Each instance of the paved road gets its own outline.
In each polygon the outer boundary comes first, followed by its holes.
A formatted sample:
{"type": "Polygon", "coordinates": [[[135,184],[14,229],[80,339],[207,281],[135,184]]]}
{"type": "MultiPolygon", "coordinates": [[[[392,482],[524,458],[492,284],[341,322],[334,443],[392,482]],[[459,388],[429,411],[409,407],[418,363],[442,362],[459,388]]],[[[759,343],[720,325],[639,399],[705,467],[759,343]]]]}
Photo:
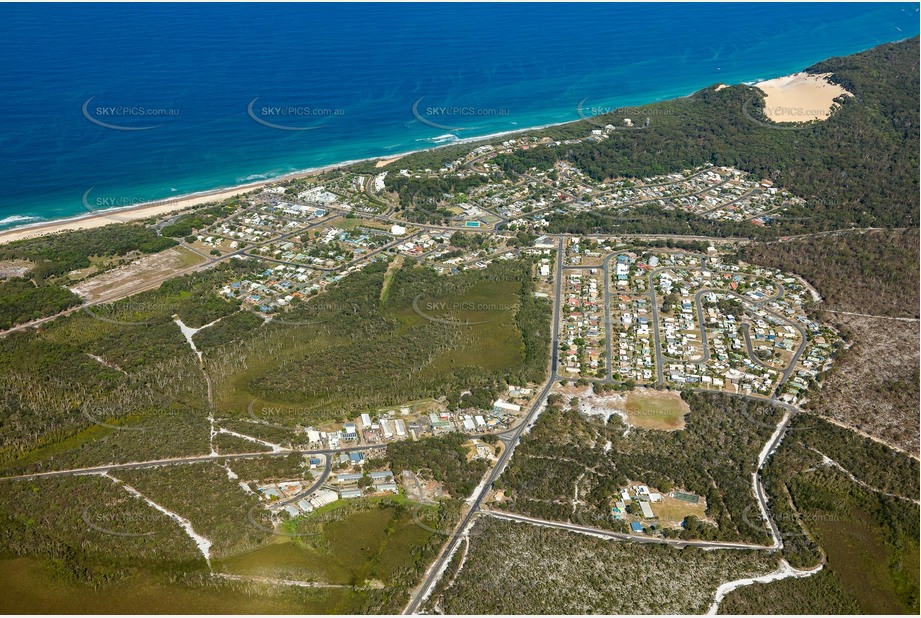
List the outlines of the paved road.
{"type": "Polygon", "coordinates": [[[762,545],[742,543],[672,539],[621,533],[588,526],[542,519],[502,511],[488,510],[482,510],[480,514],[501,519],[525,523],[586,534],[640,544],[661,544],[673,546],[678,548],[697,547],[712,549],[762,550],[778,549],[772,545],[768,546],[762,545]]]}
{"type": "Polygon", "coordinates": [[[610,261],[619,254],[613,253],[605,258],[603,262],[603,271],[605,279],[604,291],[605,295],[605,328],[606,350],[606,379],[613,382],[613,336],[611,322],[611,284],[610,261]]]}
{"type": "MultiPolygon", "coordinates": [[[[710,358],[710,354],[702,311],[701,297],[710,292],[734,296],[750,306],[758,308],[778,320],[796,329],[800,335],[800,343],[793,355],[789,364],[782,371],[778,389],[785,383],[796,368],[796,365],[808,342],[805,330],[796,322],[764,306],[766,303],[783,298],[786,292],[782,285],[772,282],[777,289],[776,294],[756,302],[750,297],[741,295],[732,291],[706,287],[695,293],[694,300],[697,310],[698,325],[701,333],[702,351],[702,358],[695,360],[677,359],[678,361],[699,364],[704,363],[710,358]]],[[[661,339],[659,331],[659,313],[654,281],[656,274],[670,270],[710,270],[714,272],[721,272],[718,268],[702,266],[661,267],[649,272],[648,280],[654,336],[658,384],[664,384],[664,362],[666,358],[662,353],[661,339]]],[[[745,338],[751,360],[764,367],[777,370],[781,368],[763,364],[754,354],[746,329],[742,329],[745,338]]]]}
{"type": "Polygon", "coordinates": [[[551,366],[550,377],[522,423],[519,424],[508,439],[507,445],[475,496],[465,517],[463,517],[437,559],[430,566],[422,583],[414,592],[409,603],[403,613],[408,614],[416,613],[432,587],[439,578],[443,569],[455,550],[468,526],[481,508],[483,500],[511,457],[525,430],[536,417],[557,379],[557,365],[562,282],[564,243],[562,239],[558,239],[556,271],[556,285],[553,324],[551,366]]]}
{"type": "Polygon", "coordinates": [[[276,503],[277,505],[282,506],[296,502],[303,498],[305,498],[319,489],[325,482],[331,473],[332,467],[332,456],[329,455],[324,456],[325,462],[324,467],[319,478],[308,488],[303,490],[295,495],[282,501],[276,503]]]}

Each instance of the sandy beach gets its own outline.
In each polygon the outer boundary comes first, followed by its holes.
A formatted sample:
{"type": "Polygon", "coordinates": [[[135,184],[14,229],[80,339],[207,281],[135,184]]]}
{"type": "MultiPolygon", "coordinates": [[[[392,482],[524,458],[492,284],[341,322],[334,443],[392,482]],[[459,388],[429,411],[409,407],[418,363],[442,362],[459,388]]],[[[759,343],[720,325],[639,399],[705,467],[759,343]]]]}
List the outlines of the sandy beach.
{"type": "Polygon", "coordinates": [[[220,201],[238,195],[257,190],[276,183],[318,174],[331,170],[375,160],[375,168],[381,168],[405,157],[426,150],[433,150],[468,143],[473,143],[538,130],[569,123],[561,122],[533,127],[528,127],[486,135],[458,139],[448,144],[413,150],[384,157],[378,156],[346,161],[283,175],[251,183],[206,191],[154,201],[127,208],[119,208],[22,226],[0,231],[0,244],[64,231],[96,228],[115,223],[124,223],[180,211],[201,204],[220,201]]]}
{"type": "MultiPolygon", "coordinates": [[[[136,206],[89,213],[84,215],[21,226],[0,232],[0,244],[69,230],[92,229],[115,223],[121,223],[157,217],[205,203],[219,201],[291,179],[313,175],[362,162],[375,161],[375,168],[380,168],[424,149],[419,149],[385,157],[376,157],[347,161],[308,170],[301,171],[261,181],[154,201],[136,206]]],[[[852,96],[846,90],[827,81],[828,74],[821,75],[798,73],[791,75],[754,84],[766,94],[765,114],[772,120],[778,122],[803,122],[826,118],[831,114],[834,98],[843,95],[852,96]]],[[[534,127],[527,127],[488,135],[464,138],[432,148],[451,147],[459,144],[493,140],[497,138],[543,129],[569,123],[560,122],[534,127]]]]}
{"type": "Polygon", "coordinates": [[[0,231],[0,244],[33,237],[71,230],[92,229],[115,223],[122,223],[156,217],[207,203],[221,201],[234,196],[254,191],[279,182],[314,175],[340,167],[351,165],[358,161],[347,161],[340,163],[232,187],[212,190],[141,204],[135,207],[112,209],[84,215],[45,222],[0,231]]]}
{"type": "Polygon", "coordinates": [[[833,108],[835,98],[843,95],[853,96],[842,87],[831,83],[827,79],[831,74],[809,74],[800,72],[795,74],[761,82],[754,85],[765,94],[765,115],[774,122],[806,122],[828,118],[833,108]]]}

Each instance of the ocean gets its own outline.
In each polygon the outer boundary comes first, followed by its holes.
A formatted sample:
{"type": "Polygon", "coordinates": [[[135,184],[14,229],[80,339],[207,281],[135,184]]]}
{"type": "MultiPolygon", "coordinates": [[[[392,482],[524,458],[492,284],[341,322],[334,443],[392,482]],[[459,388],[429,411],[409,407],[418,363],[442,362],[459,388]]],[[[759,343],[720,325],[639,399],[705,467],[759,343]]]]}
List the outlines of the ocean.
{"type": "Polygon", "coordinates": [[[385,156],[484,135],[574,120],[585,114],[683,96],[712,84],[749,82],[789,74],[831,56],[845,55],[919,34],[918,4],[566,4],[123,4],[0,4],[0,150],[0,229],[87,213],[86,202],[95,208],[123,206],[274,177],[295,171],[366,157],[385,156]]]}

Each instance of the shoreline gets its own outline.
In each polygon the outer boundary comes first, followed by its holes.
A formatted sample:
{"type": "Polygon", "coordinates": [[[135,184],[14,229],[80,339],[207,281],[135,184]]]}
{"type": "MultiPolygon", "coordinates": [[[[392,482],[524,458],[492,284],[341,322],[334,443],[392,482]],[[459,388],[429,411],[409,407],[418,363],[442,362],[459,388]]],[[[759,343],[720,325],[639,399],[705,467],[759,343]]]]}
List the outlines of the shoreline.
{"type": "MultiPolygon", "coordinates": [[[[589,116],[576,119],[520,128],[483,135],[464,138],[456,137],[448,143],[435,143],[431,146],[399,152],[353,159],[287,173],[261,180],[189,193],[173,197],[145,202],[134,206],[118,207],[66,217],[14,226],[0,231],[0,244],[73,230],[92,229],[115,223],[124,223],[172,213],[177,213],[197,205],[220,201],[238,195],[258,190],[276,183],[307,177],[361,163],[376,162],[375,168],[380,168],[413,154],[464,144],[494,140],[502,137],[542,130],[574,123],[588,121],[589,116]]],[[[743,81],[732,85],[744,85],[757,88],[761,84],[788,79],[805,74],[805,69],[792,74],[749,82],[743,81]]],[[[690,97],[696,92],[715,85],[720,89],[727,85],[717,82],[686,95],[637,105],[625,105],[620,107],[637,107],[690,97]]]]}
{"type": "Polygon", "coordinates": [[[292,172],[257,181],[195,192],[125,207],[118,207],[45,221],[29,223],[0,230],[0,244],[8,243],[68,231],[92,229],[115,223],[125,223],[182,211],[203,204],[220,201],[238,195],[258,190],[279,182],[308,177],[348,166],[375,161],[382,167],[410,155],[468,143],[491,140],[506,136],[549,128],[584,121],[579,119],[499,132],[487,135],[455,139],[450,142],[398,153],[353,159],[292,172]]]}

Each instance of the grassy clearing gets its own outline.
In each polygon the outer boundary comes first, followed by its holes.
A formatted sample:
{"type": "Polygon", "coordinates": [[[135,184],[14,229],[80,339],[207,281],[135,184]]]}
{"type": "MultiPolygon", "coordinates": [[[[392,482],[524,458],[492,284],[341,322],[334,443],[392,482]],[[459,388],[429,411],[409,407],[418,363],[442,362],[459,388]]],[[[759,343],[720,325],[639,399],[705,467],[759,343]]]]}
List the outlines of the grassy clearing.
{"type": "MultiPolygon", "coordinates": [[[[432,371],[445,371],[469,364],[477,365],[490,370],[501,370],[510,368],[521,362],[523,353],[523,342],[514,321],[519,285],[513,281],[480,281],[462,293],[429,297],[423,295],[417,303],[421,312],[433,318],[460,324],[454,327],[460,331],[465,344],[460,349],[441,354],[432,362],[432,371]]],[[[405,327],[426,325],[427,320],[414,311],[411,302],[395,310],[392,314],[401,320],[405,327]]]]}
{"type": "MultiPolygon", "coordinates": [[[[401,496],[335,502],[283,525],[283,531],[303,536],[277,536],[270,543],[252,551],[228,558],[215,565],[217,570],[236,575],[291,579],[341,587],[342,593],[360,599],[365,606],[372,602],[369,597],[374,589],[387,589],[397,593],[396,598],[413,584],[444,538],[416,523],[417,509],[431,509],[410,502],[401,496]]],[[[319,612],[342,611],[337,599],[319,612]]],[[[398,610],[398,606],[381,605],[388,613],[398,610]]]]}
{"type": "Polygon", "coordinates": [[[663,501],[651,505],[654,512],[659,518],[660,522],[671,527],[679,527],[684,519],[689,516],[695,516],[701,520],[706,520],[706,500],[702,498],[695,504],[679,500],[663,495],[663,501]]]}
{"type": "Polygon", "coordinates": [[[684,416],[690,411],[689,405],[681,399],[680,393],[659,391],[644,389],[635,389],[627,394],[626,409],[628,421],[631,425],[645,429],[668,430],[676,430],[685,428],[684,416]]]}

